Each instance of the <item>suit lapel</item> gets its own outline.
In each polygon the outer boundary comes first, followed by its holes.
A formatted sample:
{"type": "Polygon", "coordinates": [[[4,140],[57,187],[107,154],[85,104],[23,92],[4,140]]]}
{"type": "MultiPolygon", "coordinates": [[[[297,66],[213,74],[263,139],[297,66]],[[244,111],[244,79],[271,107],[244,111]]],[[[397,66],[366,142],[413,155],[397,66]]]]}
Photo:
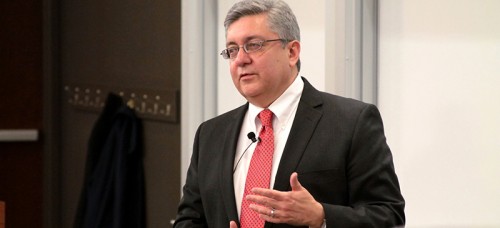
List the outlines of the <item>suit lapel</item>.
{"type": "Polygon", "coordinates": [[[220,180],[221,186],[220,185],[223,198],[223,202],[225,206],[227,215],[230,220],[239,221],[236,205],[234,189],[233,172],[233,166],[235,157],[235,153],[238,139],[243,120],[245,114],[248,109],[248,103],[242,106],[235,110],[234,114],[231,119],[229,119],[227,124],[222,135],[224,137],[225,141],[223,145],[223,159],[222,163],[220,180]]]}
{"type": "Polygon", "coordinates": [[[320,96],[320,92],[315,89],[307,80],[303,78],[304,82],[304,87],[303,91],[292,127],[284,149],[282,157],[280,161],[273,188],[282,191],[290,191],[290,186],[289,181],[291,173],[295,171],[310,140],[315,130],[318,123],[322,116],[322,112],[320,108],[322,104],[322,100],[320,96]]]}

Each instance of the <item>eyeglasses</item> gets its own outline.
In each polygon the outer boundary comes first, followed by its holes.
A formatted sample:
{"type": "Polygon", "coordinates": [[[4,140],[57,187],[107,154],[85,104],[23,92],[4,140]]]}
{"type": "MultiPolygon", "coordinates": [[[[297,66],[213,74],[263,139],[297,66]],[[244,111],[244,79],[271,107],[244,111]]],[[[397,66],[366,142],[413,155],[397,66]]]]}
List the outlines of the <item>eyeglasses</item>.
{"type": "Polygon", "coordinates": [[[240,48],[242,47],[243,49],[246,53],[250,53],[258,51],[262,48],[264,43],[275,41],[287,42],[286,41],[288,40],[284,39],[270,39],[272,40],[255,41],[251,41],[246,43],[242,46],[235,46],[227,47],[229,48],[223,50],[220,54],[224,59],[235,59],[238,53],[240,48]]]}

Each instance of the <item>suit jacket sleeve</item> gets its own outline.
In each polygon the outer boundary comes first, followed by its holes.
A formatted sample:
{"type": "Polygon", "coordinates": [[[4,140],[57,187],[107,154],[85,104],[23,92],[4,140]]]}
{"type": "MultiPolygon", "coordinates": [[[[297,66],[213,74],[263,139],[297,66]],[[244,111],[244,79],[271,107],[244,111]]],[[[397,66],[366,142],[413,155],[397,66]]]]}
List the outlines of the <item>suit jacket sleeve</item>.
{"type": "Polygon", "coordinates": [[[347,202],[347,206],[342,206],[323,203],[325,214],[327,227],[393,227],[399,225],[403,225],[405,220],[404,211],[404,200],[400,192],[398,180],[394,170],[392,155],[385,138],[381,116],[377,108],[372,105],[367,105],[360,113],[355,126],[351,144],[347,156],[346,173],[348,193],[347,202]]]}
{"type": "Polygon", "coordinates": [[[178,208],[178,212],[174,226],[175,227],[207,227],[206,220],[204,212],[203,204],[198,183],[198,154],[199,156],[198,145],[201,125],[196,132],[191,160],[187,175],[186,182],[183,188],[183,194],[178,208]]]}

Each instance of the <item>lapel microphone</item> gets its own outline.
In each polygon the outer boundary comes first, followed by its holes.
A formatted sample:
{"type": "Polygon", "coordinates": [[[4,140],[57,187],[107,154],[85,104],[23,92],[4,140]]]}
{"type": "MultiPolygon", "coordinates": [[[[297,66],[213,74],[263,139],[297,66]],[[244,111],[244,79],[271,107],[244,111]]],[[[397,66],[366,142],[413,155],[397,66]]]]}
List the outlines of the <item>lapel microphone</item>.
{"type": "Polygon", "coordinates": [[[247,147],[239,158],[233,170],[233,175],[240,161],[251,145],[256,142],[260,142],[261,140],[261,138],[260,137],[256,138],[256,136],[254,132],[249,132],[247,135],[248,138],[252,141],[247,147]]]}

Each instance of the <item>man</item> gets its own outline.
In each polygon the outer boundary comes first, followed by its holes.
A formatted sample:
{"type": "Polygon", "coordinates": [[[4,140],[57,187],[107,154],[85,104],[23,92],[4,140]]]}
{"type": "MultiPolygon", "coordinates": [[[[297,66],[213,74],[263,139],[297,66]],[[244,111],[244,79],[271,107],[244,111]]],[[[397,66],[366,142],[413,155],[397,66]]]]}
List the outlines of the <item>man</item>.
{"type": "Polygon", "coordinates": [[[403,225],[405,221],[404,210],[404,201],[394,169],[391,152],[386,143],[381,117],[375,106],[318,91],[304,78],[298,77],[300,66],[300,33],[295,17],[287,4],[282,1],[258,0],[238,1],[229,11],[225,20],[226,38],[226,49],[220,54],[229,61],[231,75],[235,86],[248,102],[242,106],[205,122],[200,125],[196,134],[191,161],[174,227],[315,227],[390,227],[403,225]]]}

